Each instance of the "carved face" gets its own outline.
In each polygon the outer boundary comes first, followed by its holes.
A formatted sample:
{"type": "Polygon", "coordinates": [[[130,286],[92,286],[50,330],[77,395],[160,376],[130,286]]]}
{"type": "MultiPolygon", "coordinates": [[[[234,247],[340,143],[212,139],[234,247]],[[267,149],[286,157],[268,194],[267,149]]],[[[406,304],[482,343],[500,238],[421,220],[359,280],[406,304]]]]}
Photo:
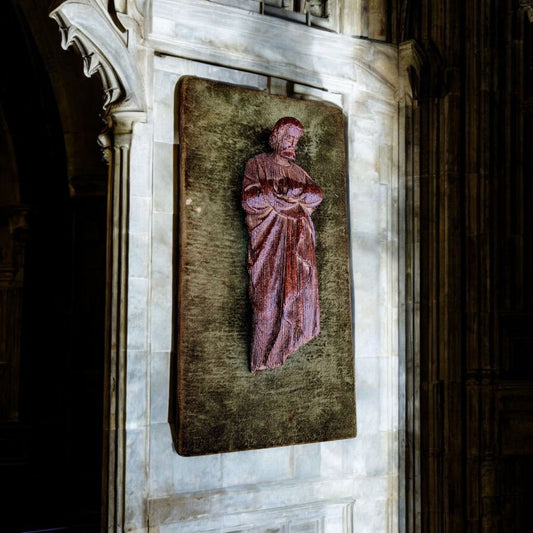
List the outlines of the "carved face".
{"type": "Polygon", "coordinates": [[[296,159],[295,153],[296,147],[302,132],[299,128],[291,124],[280,129],[277,136],[277,141],[275,151],[281,156],[293,161],[296,159]]]}

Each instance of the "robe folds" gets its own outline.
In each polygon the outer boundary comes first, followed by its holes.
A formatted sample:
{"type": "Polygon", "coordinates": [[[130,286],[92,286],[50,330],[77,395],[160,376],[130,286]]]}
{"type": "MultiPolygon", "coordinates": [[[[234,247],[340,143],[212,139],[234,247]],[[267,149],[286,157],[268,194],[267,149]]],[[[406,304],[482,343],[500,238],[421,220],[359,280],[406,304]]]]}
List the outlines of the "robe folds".
{"type": "Polygon", "coordinates": [[[246,213],[246,223],[249,234],[249,241],[247,265],[249,276],[249,295],[253,310],[250,366],[253,373],[259,370],[272,369],[282,365],[289,356],[320,333],[320,316],[317,267],[315,252],[315,231],[311,215],[323,199],[322,191],[302,168],[287,159],[288,166],[277,164],[270,154],[261,154],[247,161],[242,190],[242,206],[246,213]]]}

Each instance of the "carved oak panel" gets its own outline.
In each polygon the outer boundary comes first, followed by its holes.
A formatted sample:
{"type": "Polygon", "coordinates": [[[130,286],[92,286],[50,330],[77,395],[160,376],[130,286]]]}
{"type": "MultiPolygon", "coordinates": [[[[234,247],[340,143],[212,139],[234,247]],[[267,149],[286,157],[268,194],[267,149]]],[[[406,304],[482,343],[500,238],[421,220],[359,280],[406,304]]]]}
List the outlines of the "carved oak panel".
{"type": "Polygon", "coordinates": [[[179,159],[177,206],[175,350],[172,390],[172,425],[177,452],[183,455],[198,455],[355,437],[355,395],[350,286],[343,114],[339,109],[322,104],[269,95],[259,91],[186,76],[178,87],[179,159]],[[246,162],[258,154],[269,151],[268,137],[276,121],[285,116],[299,117],[305,129],[298,143],[297,162],[316,181],[325,198],[312,216],[316,231],[316,255],[321,314],[320,335],[298,349],[281,367],[251,373],[249,363],[252,311],[248,293],[249,278],[247,267],[248,234],[241,202],[241,193],[246,162]]]}

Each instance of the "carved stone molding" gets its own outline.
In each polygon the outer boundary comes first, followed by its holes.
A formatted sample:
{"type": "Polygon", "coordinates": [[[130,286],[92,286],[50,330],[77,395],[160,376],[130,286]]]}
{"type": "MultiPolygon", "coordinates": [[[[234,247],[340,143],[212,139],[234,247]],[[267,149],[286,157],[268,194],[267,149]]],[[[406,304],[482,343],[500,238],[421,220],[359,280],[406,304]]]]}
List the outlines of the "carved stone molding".
{"type": "Polygon", "coordinates": [[[521,0],[520,3],[520,7],[526,12],[528,16],[529,22],[533,22],[533,0],[521,0]]]}
{"type": "Polygon", "coordinates": [[[126,27],[129,27],[128,19],[133,20],[138,24],[141,32],[145,14],[147,1],[145,0],[98,0],[107,11],[117,26],[122,31],[126,31],[126,27]]]}
{"type": "MultiPolygon", "coordinates": [[[[345,491],[346,497],[337,497],[329,499],[309,501],[304,497],[303,501],[295,502],[294,486],[281,483],[257,488],[257,496],[265,503],[262,509],[243,509],[235,503],[239,501],[238,494],[243,498],[250,498],[249,486],[235,487],[229,495],[227,491],[212,491],[185,493],[175,496],[149,500],[148,506],[149,522],[161,525],[172,530],[179,523],[179,530],[188,533],[214,531],[222,516],[227,529],[236,533],[277,531],[282,532],[302,531],[350,533],[354,533],[354,521],[358,520],[355,501],[350,496],[351,487],[349,481],[340,479],[336,488],[339,495],[345,491]],[[271,507],[268,503],[270,493],[282,493],[290,504],[283,507],[271,507]]],[[[321,491],[324,485],[331,493],[331,488],[324,483],[315,480],[308,483],[308,489],[301,492],[306,495],[313,490],[321,491]]]]}
{"type": "Polygon", "coordinates": [[[366,39],[357,39],[334,32],[320,32],[303,24],[294,24],[289,21],[276,17],[265,16],[239,9],[231,9],[214,2],[192,2],[188,0],[153,0],[152,5],[151,28],[147,36],[147,46],[151,46],[162,54],[212,63],[229,68],[260,72],[265,75],[272,76],[335,92],[352,92],[353,84],[385,99],[396,89],[397,51],[395,47],[366,39]],[[296,46],[286,46],[285,42],[288,32],[296,46]],[[320,39],[320,54],[311,53],[317,45],[320,39]],[[224,33],[219,33],[220,20],[224,20],[224,33]],[[218,35],[217,39],[205,39],[204,35],[218,35]],[[197,20],[203,21],[199,27],[197,20]]]}
{"type": "Polygon", "coordinates": [[[111,124],[115,137],[132,133],[135,123],[140,122],[144,122],[146,119],[146,114],[141,111],[133,111],[120,109],[112,112],[111,115],[111,124]]]}
{"type": "Polygon", "coordinates": [[[400,100],[406,97],[413,98],[415,97],[418,84],[424,62],[424,58],[423,51],[418,43],[414,40],[410,40],[404,42],[399,45],[398,63],[399,78],[397,99],[400,100]]]}
{"type": "Polygon", "coordinates": [[[59,24],[61,35],[61,46],[66,50],[72,46],[82,56],[84,74],[88,77],[98,74],[102,82],[104,93],[103,108],[106,115],[113,108],[118,107],[122,110],[141,111],[145,109],[144,90],[136,64],[138,51],[136,35],[138,24],[132,23],[128,30],[123,23],[126,17],[122,17],[121,24],[117,24],[117,19],[96,0],[67,0],[52,11],[49,15],[59,24]]]}
{"type": "Polygon", "coordinates": [[[449,92],[453,73],[447,66],[435,43],[429,40],[423,42],[412,40],[400,43],[399,52],[400,97],[409,94],[413,99],[436,98],[442,98],[449,92]]]}

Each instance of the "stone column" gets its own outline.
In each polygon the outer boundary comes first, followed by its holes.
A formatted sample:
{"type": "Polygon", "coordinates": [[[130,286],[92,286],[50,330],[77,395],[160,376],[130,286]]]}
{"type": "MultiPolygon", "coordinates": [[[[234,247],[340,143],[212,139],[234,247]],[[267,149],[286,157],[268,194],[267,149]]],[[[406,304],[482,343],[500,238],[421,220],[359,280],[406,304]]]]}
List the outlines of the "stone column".
{"type": "Polygon", "coordinates": [[[460,430],[462,417],[463,368],[461,364],[463,324],[461,318],[461,283],[463,259],[460,236],[462,231],[460,214],[461,184],[458,173],[461,138],[457,129],[460,117],[460,88],[457,69],[452,58],[446,61],[437,45],[425,34],[426,39],[405,42],[400,47],[400,70],[406,71],[409,86],[408,97],[400,105],[403,121],[399,130],[404,132],[406,145],[414,140],[414,145],[406,151],[406,207],[416,210],[409,218],[416,226],[405,232],[407,250],[406,291],[406,306],[414,308],[414,313],[407,313],[406,343],[411,337],[413,345],[407,344],[406,389],[409,399],[406,404],[407,441],[406,467],[407,483],[405,487],[409,531],[422,531],[460,530],[464,520],[463,509],[456,503],[464,498],[461,457],[464,447],[464,436],[460,430]]]}
{"type": "Polygon", "coordinates": [[[126,434],[126,372],[128,307],[127,303],[128,285],[129,211],[130,179],[130,153],[134,124],[145,119],[144,112],[114,111],[110,116],[110,131],[99,136],[99,142],[109,166],[108,196],[107,253],[106,354],[106,364],[104,382],[104,435],[103,526],[110,531],[122,530],[124,524],[125,498],[126,434]]]}
{"type": "Polygon", "coordinates": [[[403,431],[400,435],[400,478],[404,481],[399,488],[399,500],[403,506],[399,515],[404,517],[403,530],[410,533],[421,532],[421,510],[420,506],[421,486],[420,459],[420,260],[420,187],[418,105],[413,95],[413,82],[420,74],[424,62],[419,46],[412,40],[399,44],[399,91],[397,96],[399,120],[398,129],[398,158],[400,179],[399,204],[402,209],[399,215],[399,247],[403,252],[399,275],[399,298],[404,327],[400,329],[400,341],[399,354],[404,360],[400,363],[406,371],[399,376],[406,376],[400,383],[400,418],[403,422],[403,431]]]}
{"type": "Polygon", "coordinates": [[[138,19],[142,18],[134,3],[122,3],[116,8],[95,0],[66,0],[51,12],[50,16],[57,21],[61,32],[63,49],[73,47],[83,58],[84,74],[89,77],[97,73],[103,85],[103,114],[106,128],[98,140],[109,166],[108,193],[107,282],[106,313],[106,364],[104,380],[103,504],[102,531],[121,531],[125,528],[126,498],[126,378],[126,368],[128,333],[128,289],[130,182],[131,143],[134,137],[134,124],[146,121],[144,85],[142,78],[144,71],[144,49],[139,44],[141,29],[138,19]]]}

